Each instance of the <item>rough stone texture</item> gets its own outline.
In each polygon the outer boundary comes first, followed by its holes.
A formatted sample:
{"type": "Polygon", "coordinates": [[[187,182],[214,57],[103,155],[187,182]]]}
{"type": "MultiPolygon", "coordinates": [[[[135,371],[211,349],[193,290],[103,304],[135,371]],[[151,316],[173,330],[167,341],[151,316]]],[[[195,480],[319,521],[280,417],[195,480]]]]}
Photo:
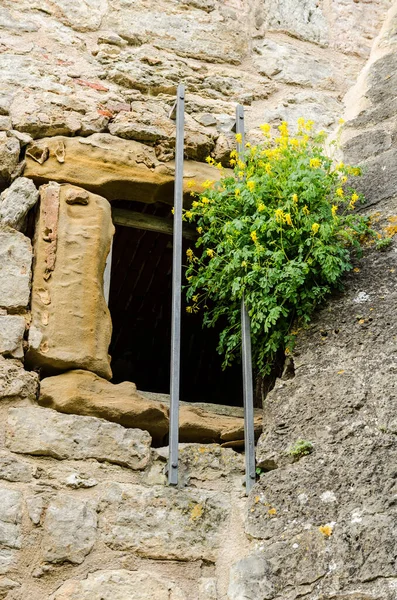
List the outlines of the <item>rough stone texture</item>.
{"type": "MultiPolygon", "coordinates": [[[[67,181],[103,195],[109,200],[121,199],[152,203],[158,201],[173,203],[173,184],[175,173],[174,162],[161,163],[157,158],[153,149],[136,141],[119,139],[108,134],[94,134],[87,138],[72,138],[58,137],[41,140],[28,147],[27,151],[25,175],[32,178],[38,183],[44,183],[50,180],[67,181]],[[60,163],[58,153],[60,146],[64,155],[64,162],[60,163]]],[[[220,175],[218,170],[205,164],[189,161],[184,168],[184,190],[187,195],[195,188],[188,187],[187,182],[194,179],[199,183],[209,179],[219,179],[220,175]]],[[[199,185],[198,190],[202,189],[199,185]]]]}
{"type": "Polygon", "coordinates": [[[25,217],[27,213],[37,202],[39,197],[39,193],[33,182],[25,177],[18,177],[0,196],[0,223],[7,225],[20,231],[23,229],[25,217]]]}
{"type": "Polygon", "coordinates": [[[12,176],[16,170],[19,161],[20,145],[18,139],[7,137],[6,132],[0,130],[0,188],[3,188],[10,183],[12,176]]]}
{"type": "Polygon", "coordinates": [[[89,502],[69,496],[62,495],[48,506],[43,526],[44,534],[42,543],[44,560],[51,563],[61,563],[67,561],[76,564],[81,564],[92,549],[96,540],[97,518],[95,510],[95,506],[91,506],[89,502]]]}
{"type": "Polygon", "coordinates": [[[323,46],[328,45],[329,41],[329,36],[328,25],[324,13],[320,4],[314,0],[307,0],[303,2],[299,0],[265,0],[264,5],[264,16],[267,27],[271,30],[276,30],[290,33],[296,37],[309,41],[318,43],[323,46]]]}
{"type": "Polygon", "coordinates": [[[12,315],[0,315],[0,354],[15,358],[23,358],[24,354],[22,344],[26,324],[24,316],[12,315]]]}
{"type": "Polygon", "coordinates": [[[215,561],[222,538],[221,532],[229,515],[229,508],[227,500],[224,495],[211,491],[184,489],[160,486],[147,487],[112,483],[105,489],[100,510],[99,522],[103,541],[114,550],[132,551],[143,557],[173,560],[204,560],[215,561]]]}
{"type": "Polygon", "coordinates": [[[4,229],[0,229],[0,307],[14,310],[26,307],[29,301],[30,295],[31,265],[32,261],[32,249],[30,240],[21,233],[14,230],[6,226],[4,229]]]}
{"type": "Polygon", "coordinates": [[[32,322],[30,327],[27,360],[31,366],[41,367],[44,371],[55,372],[76,368],[83,368],[91,370],[108,379],[112,376],[108,351],[111,335],[111,319],[103,294],[103,273],[114,230],[109,202],[105,199],[69,185],[60,186],[54,182],[41,189],[41,202],[34,243],[35,261],[32,292],[32,322]]]}
{"type": "Polygon", "coordinates": [[[50,456],[60,460],[65,459],[74,459],[81,460],[91,458],[126,466],[132,469],[142,469],[147,465],[149,458],[149,451],[151,438],[147,432],[136,429],[126,429],[119,425],[92,417],[64,415],[50,409],[28,407],[26,408],[10,408],[9,413],[7,431],[7,445],[12,452],[42,456],[50,456]]]}
{"type": "Polygon", "coordinates": [[[138,572],[132,572],[125,570],[105,570],[89,574],[86,580],[81,581],[71,580],[66,582],[49,600],[185,600],[185,596],[172,581],[161,579],[152,573],[138,572]]]}
{"type": "Polygon", "coordinates": [[[0,485],[1,500],[0,509],[0,544],[2,548],[20,549],[22,544],[21,528],[22,514],[22,507],[23,497],[21,492],[12,490],[0,485]]]}
{"type": "Polygon", "coordinates": [[[12,455],[4,453],[0,453],[0,479],[13,482],[31,482],[33,474],[33,469],[30,465],[23,462],[19,460],[12,455]]]}
{"type": "Polygon", "coordinates": [[[42,381],[39,400],[39,404],[66,413],[100,417],[127,427],[134,427],[149,431],[155,444],[162,442],[169,429],[168,408],[157,402],[148,400],[141,396],[137,392],[135,384],[131,382],[125,382],[115,385],[87,371],[75,370],[61,375],[47,378],[42,381]]]}
{"type": "Polygon", "coordinates": [[[17,360],[4,359],[1,355],[0,357],[0,400],[6,400],[20,398],[26,398],[32,401],[35,400],[38,394],[38,377],[36,373],[29,372],[25,371],[21,363],[17,360]]]}

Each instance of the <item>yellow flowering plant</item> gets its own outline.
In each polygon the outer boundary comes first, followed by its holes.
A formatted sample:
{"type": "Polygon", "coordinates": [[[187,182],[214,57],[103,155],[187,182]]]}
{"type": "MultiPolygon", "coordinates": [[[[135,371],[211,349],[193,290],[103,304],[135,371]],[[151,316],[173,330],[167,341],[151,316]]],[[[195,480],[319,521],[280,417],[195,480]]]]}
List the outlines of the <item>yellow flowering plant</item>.
{"type": "Polygon", "coordinates": [[[193,194],[196,198],[183,218],[194,223],[199,236],[194,250],[188,249],[186,276],[188,280],[186,288],[187,300],[203,311],[204,326],[213,327],[218,321],[225,325],[219,340],[218,350],[224,357],[224,367],[240,356],[240,305],[243,294],[251,319],[253,362],[260,374],[269,373],[278,352],[291,348],[297,323],[307,323],[316,307],[340,282],[343,273],[352,269],[351,253],[360,250],[360,242],[366,236],[376,236],[369,225],[369,219],[354,211],[355,205],[362,198],[348,183],[361,172],[359,168],[333,162],[324,147],[325,135],[313,133],[313,122],[299,119],[297,134],[291,138],[287,123],[282,123],[274,136],[268,123],[262,126],[263,143],[246,147],[241,155],[231,152],[233,171],[223,175],[219,182],[205,181],[202,194],[193,194]]]}

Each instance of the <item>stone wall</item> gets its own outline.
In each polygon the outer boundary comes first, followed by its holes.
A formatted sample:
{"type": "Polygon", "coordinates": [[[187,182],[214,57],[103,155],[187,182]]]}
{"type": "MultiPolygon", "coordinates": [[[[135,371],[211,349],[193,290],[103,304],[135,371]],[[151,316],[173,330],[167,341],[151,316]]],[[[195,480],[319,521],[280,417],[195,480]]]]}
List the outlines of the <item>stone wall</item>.
{"type": "Polygon", "coordinates": [[[397,591],[394,490],[395,476],[395,240],[384,254],[370,248],[346,281],[346,292],[332,299],[297,341],[293,379],[280,379],[266,401],[263,433],[258,444],[258,463],[264,471],[249,498],[245,499],[243,455],[226,446],[241,447],[242,413],[184,405],[181,410],[181,436],[187,442],[216,440],[217,444],[188,443],[181,445],[181,486],[177,489],[166,486],[168,408],[165,399],[139,393],[132,382],[115,386],[104,379],[110,377],[107,350],[109,325],[100,284],[112,229],[108,202],[117,199],[172,203],[174,127],[168,116],[179,80],[187,84],[187,120],[185,180],[215,178],[213,169],[202,162],[209,153],[226,164],[235,142],[231,132],[236,101],[245,104],[249,139],[255,139],[264,120],[276,125],[283,119],[310,118],[330,132],[343,114],[347,119],[343,142],[346,159],[365,165],[362,186],[368,200],[364,210],[376,210],[375,225],[393,237],[396,232],[396,3],[389,0],[172,0],[84,0],[75,3],[69,0],[1,1],[0,14],[0,223],[0,600],[82,600],[296,600],[395,600],[397,591]],[[37,202],[41,185],[41,199],[55,194],[57,201],[39,205],[33,254],[25,217],[37,202]],[[27,366],[58,373],[39,384],[39,374],[22,366],[27,351],[27,366]],[[380,36],[372,43],[393,3],[380,36]],[[76,325],[83,315],[87,328],[76,325]],[[83,276],[90,290],[84,295],[83,276]],[[72,247],[78,230],[79,245],[72,247]]]}

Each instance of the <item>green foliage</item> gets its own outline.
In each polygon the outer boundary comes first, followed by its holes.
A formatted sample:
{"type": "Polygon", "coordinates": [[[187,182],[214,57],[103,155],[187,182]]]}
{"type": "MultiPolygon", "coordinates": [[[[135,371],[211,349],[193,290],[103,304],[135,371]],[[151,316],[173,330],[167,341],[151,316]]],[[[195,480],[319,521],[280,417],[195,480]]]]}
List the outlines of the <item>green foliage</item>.
{"type": "Polygon", "coordinates": [[[314,447],[312,443],[303,439],[299,439],[288,449],[288,454],[298,460],[300,458],[313,452],[314,447]]]}
{"type": "MultiPolygon", "coordinates": [[[[359,168],[334,163],[324,149],[324,134],[311,135],[312,123],[299,119],[297,137],[289,137],[287,122],[280,125],[278,137],[271,137],[269,125],[263,125],[264,142],[253,147],[248,144],[243,154],[232,153],[231,165],[235,171],[230,174],[223,171],[219,182],[205,181],[202,194],[195,194],[191,209],[184,212],[184,219],[195,223],[199,234],[195,249],[187,250],[187,286],[188,312],[203,311],[204,326],[213,327],[219,320],[224,327],[219,340],[218,350],[224,357],[224,367],[240,356],[240,305],[243,295],[251,318],[253,361],[260,373],[268,373],[278,349],[289,350],[293,347],[294,329],[308,322],[315,309],[340,281],[342,274],[352,268],[350,257],[353,249],[360,250],[360,243],[369,235],[376,235],[369,227],[369,219],[352,212],[359,196],[349,185],[350,178],[361,174],[359,168]]],[[[214,165],[213,158],[206,161],[214,165]]]]}

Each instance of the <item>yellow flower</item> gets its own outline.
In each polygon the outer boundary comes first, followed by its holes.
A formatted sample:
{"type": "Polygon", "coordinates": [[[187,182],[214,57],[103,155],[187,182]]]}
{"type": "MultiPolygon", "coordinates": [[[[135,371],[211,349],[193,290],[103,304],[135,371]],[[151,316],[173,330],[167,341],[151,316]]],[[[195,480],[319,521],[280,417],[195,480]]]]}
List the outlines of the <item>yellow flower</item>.
{"type": "Polygon", "coordinates": [[[251,193],[252,192],[253,192],[255,188],[255,181],[249,180],[247,183],[247,187],[251,193]]]}
{"type": "Polygon", "coordinates": [[[192,313],[193,311],[193,307],[191,306],[187,306],[186,308],[186,312],[188,313],[192,313]]]}
{"type": "Polygon", "coordinates": [[[223,167],[221,163],[220,162],[215,165],[217,169],[221,170],[223,167]]]}
{"type": "Polygon", "coordinates": [[[240,189],[236,189],[235,191],[235,195],[236,197],[240,196],[240,189]]]}
{"type": "Polygon", "coordinates": [[[271,126],[267,123],[260,125],[260,128],[264,134],[269,134],[270,130],[271,130],[271,126]]]}
{"type": "Polygon", "coordinates": [[[211,259],[214,255],[214,250],[212,249],[207,249],[206,252],[207,256],[211,257],[211,259]]]}
{"type": "Polygon", "coordinates": [[[202,203],[205,204],[209,204],[210,202],[210,200],[206,197],[202,197],[201,200],[202,203]]]}
{"type": "Polygon", "coordinates": [[[203,230],[201,226],[199,227],[197,227],[197,232],[200,234],[202,234],[203,230]]]}
{"type": "Polygon", "coordinates": [[[236,164],[236,160],[235,159],[231,159],[230,161],[230,165],[233,166],[237,165],[236,164]]]}
{"type": "Polygon", "coordinates": [[[284,213],[282,209],[277,209],[275,212],[275,217],[277,222],[282,223],[284,220],[284,213]]]}
{"type": "Polygon", "coordinates": [[[332,215],[334,218],[337,212],[338,208],[338,206],[337,205],[332,205],[332,210],[331,208],[332,215]]]}
{"type": "Polygon", "coordinates": [[[237,176],[238,174],[239,179],[240,178],[244,177],[244,172],[242,171],[238,171],[237,176]]]}
{"type": "Polygon", "coordinates": [[[335,167],[335,170],[342,170],[345,166],[343,162],[338,163],[335,167]]]}
{"type": "Polygon", "coordinates": [[[298,197],[296,193],[294,195],[293,193],[292,199],[295,204],[299,203],[298,202],[298,197]]]}
{"type": "Polygon", "coordinates": [[[260,203],[258,206],[258,211],[261,212],[265,210],[265,205],[264,203],[260,203]]]}
{"type": "Polygon", "coordinates": [[[341,126],[342,125],[345,123],[345,120],[342,118],[340,118],[338,122],[341,126]]]}
{"type": "Polygon", "coordinates": [[[230,157],[233,158],[237,158],[237,152],[236,150],[232,150],[230,153],[230,157]]]}
{"type": "Polygon", "coordinates": [[[299,129],[300,129],[304,128],[305,124],[305,121],[303,117],[299,117],[301,118],[298,118],[297,122],[299,129]]]}
{"type": "Polygon", "coordinates": [[[312,158],[314,159],[310,159],[310,167],[315,168],[317,168],[321,166],[321,160],[317,158],[312,158]]]}
{"type": "Polygon", "coordinates": [[[278,128],[280,132],[282,137],[288,137],[289,132],[288,129],[288,123],[285,121],[284,120],[278,128]]]}
{"type": "Polygon", "coordinates": [[[193,249],[188,248],[186,251],[186,254],[189,262],[191,262],[193,260],[194,254],[192,250],[193,249]]]}
{"type": "Polygon", "coordinates": [[[242,267],[247,267],[247,262],[246,261],[242,261],[241,266],[242,267]]]}
{"type": "Polygon", "coordinates": [[[311,131],[312,128],[314,124],[314,121],[312,120],[308,120],[305,125],[306,126],[304,126],[307,131],[311,131]]]}
{"type": "Polygon", "coordinates": [[[299,141],[295,138],[291,138],[289,141],[290,145],[294,147],[300,146],[299,145],[299,141]]]}
{"type": "Polygon", "coordinates": [[[312,228],[311,228],[314,235],[317,233],[320,227],[321,226],[317,223],[313,223],[312,228]]]}
{"type": "Polygon", "coordinates": [[[238,143],[242,143],[242,135],[241,133],[237,133],[235,136],[235,138],[237,142],[238,143]]]}
{"type": "Polygon", "coordinates": [[[288,213],[286,213],[285,216],[285,220],[288,225],[291,226],[293,225],[291,217],[292,216],[288,213]]]}
{"type": "Polygon", "coordinates": [[[351,197],[351,199],[349,205],[349,209],[353,210],[355,208],[355,204],[359,198],[359,196],[355,193],[353,193],[351,197]]]}
{"type": "Polygon", "coordinates": [[[240,170],[244,170],[245,168],[245,163],[243,161],[239,160],[237,161],[237,165],[240,170]]]}
{"type": "Polygon", "coordinates": [[[193,201],[192,206],[194,208],[200,207],[202,205],[201,203],[197,201],[193,201]]]}
{"type": "Polygon", "coordinates": [[[309,209],[308,209],[307,205],[305,205],[302,210],[302,211],[305,215],[309,215],[310,213],[309,209]]]}
{"type": "Polygon", "coordinates": [[[343,184],[347,182],[347,178],[348,180],[347,176],[343,176],[341,179],[341,183],[343,184]]]}
{"type": "Polygon", "coordinates": [[[185,214],[186,217],[190,219],[193,217],[193,213],[190,211],[186,211],[185,214]]]}
{"type": "Polygon", "coordinates": [[[187,187],[190,188],[194,187],[196,185],[196,181],[194,180],[189,180],[187,183],[187,187]]]}
{"type": "Polygon", "coordinates": [[[192,297],[193,302],[195,303],[199,302],[198,301],[199,296],[197,295],[196,295],[192,297]]]}
{"type": "Polygon", "coordinates": [[[252,231],[250,235],[253,242],[256,242],[257,240],[257,235],[256,231],[252,231]]]}
{"type": "Polygon", "coordinates": [[[342,188],[337,188],[336,190],[336,194],[337,196],[342,198],[344,196],[344,192],[342,188]]]}
{"type": "Polygon", "coordinates": [[[270,164],[268,162],[265,166],[265,170],[267,174],[270,174],[272,170],[272,168],[270,164]]]}
{"type": "Polygon", "coordinates": [[[172,207],[171,212],[174,216],[175,213],[175,211],[174,207],[172,207]]]}
{"type": "Polygon", "coordinates": [[[205,189],[207,189],[213,186],[214,182],[214,180],[207,180],[202,183],[202,187],[205,189]]]}
{"type": "Polygon", "coordinates": [[[207,156],[205,160],[207,163],[211,165],[214,164],[215,160],[210,156],[207,156]]]}
{"type": "Polygon", "coordinates": [[[251,148],[251,145],[248,141],[245,145],[246,148],[251,148]]]}

